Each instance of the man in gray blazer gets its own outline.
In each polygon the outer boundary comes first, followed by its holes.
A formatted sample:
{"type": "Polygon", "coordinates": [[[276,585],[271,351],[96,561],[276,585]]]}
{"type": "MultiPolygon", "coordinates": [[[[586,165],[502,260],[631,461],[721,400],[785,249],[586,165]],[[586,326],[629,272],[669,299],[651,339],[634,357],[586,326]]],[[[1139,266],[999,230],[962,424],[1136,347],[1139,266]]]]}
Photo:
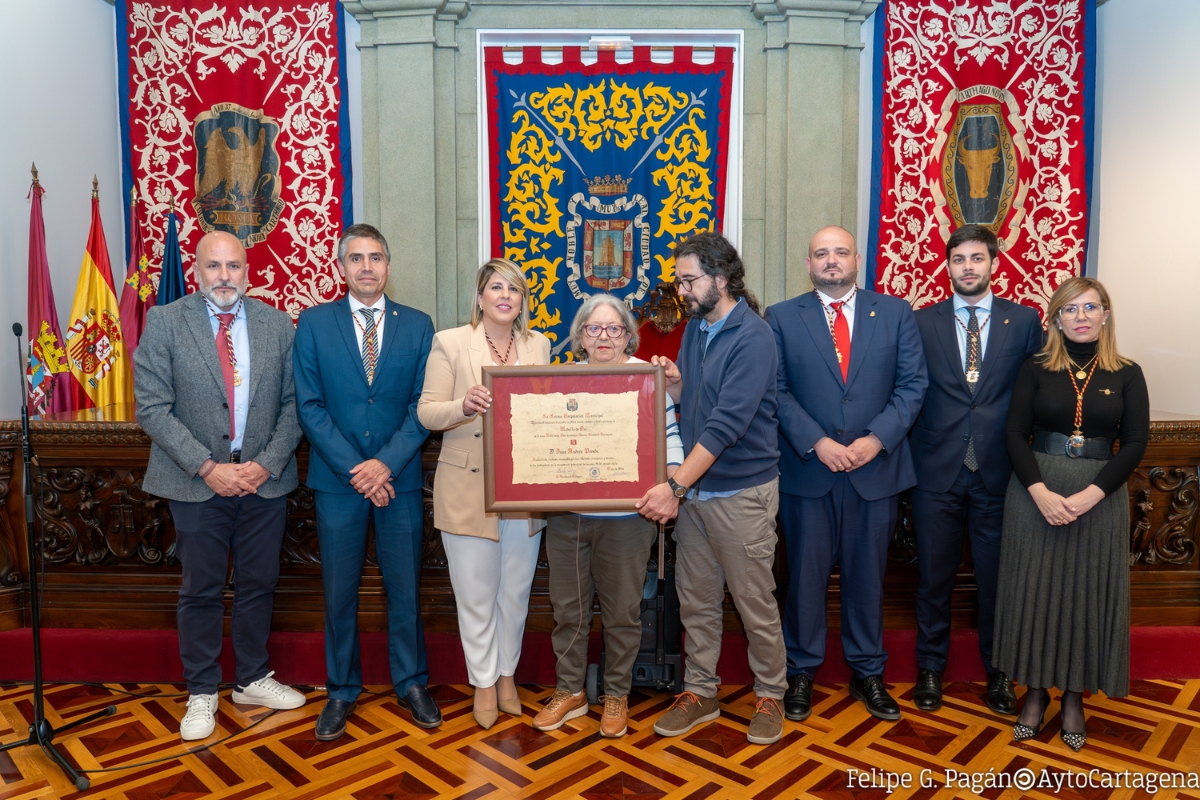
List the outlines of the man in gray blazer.
{"type": "Polygon", "coordinates": [[[199,241],[196,268],[199,290],[165,306],[151,309],[134,361],[138,423],[153,442],[143,487],[146,492],[168,499],[176,530],[175,551],[183,570],[177,614],[181,658],[190,697],[180,731],[184,740],[203,739],[214,733],[224,612],[222,598],[229,555],[233,551],[236,586],[232,617],[232,638],[237,662],[232,702],[286,710],[304,705],[305,696],[275,681],[268,669],[267,645],[286,517],[286,495],[299,484],[294,451],[300,439],[292,368],[293,326],[286,314],[244,296],[247,286],[246,250],[232,234],[212,231],[199,241]]]}

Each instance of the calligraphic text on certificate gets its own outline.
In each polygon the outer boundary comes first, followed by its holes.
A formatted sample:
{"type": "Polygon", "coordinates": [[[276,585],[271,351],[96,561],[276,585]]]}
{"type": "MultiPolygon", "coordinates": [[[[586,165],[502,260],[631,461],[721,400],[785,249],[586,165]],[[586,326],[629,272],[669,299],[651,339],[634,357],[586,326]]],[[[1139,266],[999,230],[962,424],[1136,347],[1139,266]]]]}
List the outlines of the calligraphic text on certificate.
{"type": "Polygon", "coordinates": [[[600,482],[629,482],[638,480],[638,391],[616,393],[586,393],[512,394],[511,401],[513,484],[562,484],[600,482]]]}

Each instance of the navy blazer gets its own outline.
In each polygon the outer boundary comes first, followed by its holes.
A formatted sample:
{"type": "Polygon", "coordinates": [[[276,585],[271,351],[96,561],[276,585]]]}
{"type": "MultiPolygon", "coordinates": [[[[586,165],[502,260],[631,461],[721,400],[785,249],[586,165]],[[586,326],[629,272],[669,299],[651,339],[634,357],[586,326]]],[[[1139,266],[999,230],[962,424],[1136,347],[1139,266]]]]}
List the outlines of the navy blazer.
{"type": "Polygon", "coordinates": [[[823,497],[833,486],[835,475],[811,451],[818,440],[826,436],[845,445],[871,432],[882,441],[884,449],[873,461],[847,474],[856,491],[866,501],[893,496],[917,483],[907,436],[921,406],[928,381],[920,339],[911,306],[901,299],[860,289],[856,301],[848,378],[844,384],[827,319],[815,291],[771,306],[765,315],[773,331],[779,355],[778,392],[781,492],[812,498],[823,497]]]}
{"type": "Polygon", "coordinates": [[[1042,348],[1043,332],[1037,311],[994,296],[990,320],[987,324],[984,358],[975,394],[969,393],[958,343],[953,298],[921,309],[915,313],[931,381],[921,412],[911,433],[911,444],[920,489],[936,492],[947,492],[960,472],[966,454],[967,442],[972,436],[983,482],[990,494],[1004,495],[1012,471],[1005,440],[1006,422],[1013,386],[1023,362],[1042,348]]]}
{"type": "Polygon", "coordinates": [[[347,295],[338,300],[306,309],[299,316],[293,353],[299,423],[311,446],[306,485],[315,490],[331,492],[352,492],[350,469],[369,458],[379,459],[391,469],[395,491],[414,491],[422,488],[420,450],[429,433],[419,422],[416,411],[434,331],[429,315],[386,299],[383,339],[372,384],[368,386],[347,295]]]}

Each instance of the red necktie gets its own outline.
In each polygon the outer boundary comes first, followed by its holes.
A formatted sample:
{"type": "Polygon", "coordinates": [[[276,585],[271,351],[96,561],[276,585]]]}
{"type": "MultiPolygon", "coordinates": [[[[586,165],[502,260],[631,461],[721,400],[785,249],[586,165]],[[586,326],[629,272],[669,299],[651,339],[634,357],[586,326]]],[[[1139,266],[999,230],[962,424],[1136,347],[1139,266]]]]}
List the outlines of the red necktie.
{"type": "Polygon", "coordinates": [[[830,302],[830,306],[835,312],[835,317],[833,327],[834,342],[844,383],[848,380],[848,374],[851,344],[850,332],[847,320],[842,311],[842,307],[846,305],[844,301],[830,302]]]}
{"type": "Polygon", "coordinates": [[[219,322],[219,329],[215,341],[217,353],[226,389],[230,419],[230,442],[236,438],[234,390],[234,378],[236,358],[234,351],[231,330],[231,326],[235,317],[233,313],[216,314],[219,322]]]}

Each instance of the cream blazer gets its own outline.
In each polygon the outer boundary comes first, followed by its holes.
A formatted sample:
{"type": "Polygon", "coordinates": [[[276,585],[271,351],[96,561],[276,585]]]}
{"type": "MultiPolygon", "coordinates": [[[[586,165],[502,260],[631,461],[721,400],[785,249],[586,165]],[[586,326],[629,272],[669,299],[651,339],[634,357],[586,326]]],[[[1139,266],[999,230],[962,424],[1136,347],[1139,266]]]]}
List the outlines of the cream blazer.
{"type": "MultiPolygon", "coordinates": [[[[434,524],[437,529],[454,534],[474,536],[499,541],[499,514],[484,512],[484,474],[482,432],[483,427],[480,415],[464,416],[462,402],[468,389],[482,383],[482,367],[492,364],[482,324],[474,328],[470,324],[436,333],[425,369],[425,381],[418,407],[418,417],[422,425],[432,431],[444,431],[442,447],[435,475],[434,494],[434,524]]],[[[515,344],[519,363],[524,366],[550,364],[550,341],[541,333],[531,332],[515,344]]],[[[544,520],[531,518],[530,536],[545,527],[544,520]]],[[[505,514],[506,519],[521,515],[505,514]]]]}

